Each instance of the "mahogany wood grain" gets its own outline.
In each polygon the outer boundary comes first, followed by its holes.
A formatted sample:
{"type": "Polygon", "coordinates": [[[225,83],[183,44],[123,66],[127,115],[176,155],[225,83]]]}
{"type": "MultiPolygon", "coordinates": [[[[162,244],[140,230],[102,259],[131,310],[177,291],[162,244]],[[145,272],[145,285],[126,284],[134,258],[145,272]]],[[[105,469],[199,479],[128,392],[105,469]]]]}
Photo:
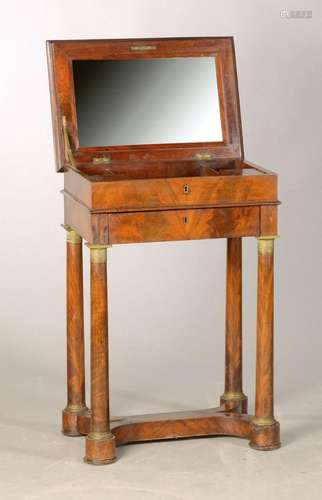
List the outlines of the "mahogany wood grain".
{"type": "Polygon", "coordinates": [[[273,417],[273,328],[274,316],[273,303],[274,271],[274,255],[273,250],[274,240],[258,240],[258,278],[257,301],[257,327],[256,380],[256,393],[255,416],[259,418],[269,418],[273,417]]]}
{"type": "MultiPolygon", "coordinates": [[[[251,432],[251,424],[252,416],[226,411],[224,407],[203,410],[187,411],[140,415],[136,415],[116,418],[111,420],[111,430],[116,439],[116,446],[132,443],[157,440],[193,437],[228,435],[237,437],[250,438],[251,432]]],[[[89,431],[90,423],[90,415],[79,416],[79,428],[81,433],[86,435],[89,431]]]]}
{"type": "Polygon", "coordinates": [[[52,109],[57,169],[61,171],[67,166],[64,151],[64,144],[61,127],[63,115],[67,117],[72,146],[77,162],[91,161],[94,156],[108,154],[112,160],[125,160],[136,161],[140,160],[189,159],[194,159],[197,154],[209,154],[219,158],[243,158],[240,117],[233,37],[205,37],[195,38],[104,40],[73,40],[47,41],[47,49],[52,109]],[[79,147],[79,143],[72,64],[73,60],[149,59],[175,57],[196,57],[214,57],[217,71],[217,81],[223,137],[223,141],[191,143],[134,145],[122,146],[107,146],[94,148],[84,147],[79,147]],[[148,50],[135,50],[135,47],[145,45],[148,50]]]}
{"type": "Polygon", "coordinates": [[[271,235],[278,235],[277,214],[278,207],[273,205],[267,205],[265,206],[261,206],[260,219],[260,233],[262,236],[271,235]]]}
{"type": "Polygon", "coordinates": [[[91,260],[91,360],[91,432],[109,432],[109,412],[108,389],[108,336],[107,313],[107,287],[106,262],[96,263],[91,260]]]}
{"type": "Polygon", "coordinates": [[[250,438],[250,420],[249,416],[237,414],[227,414],[215,413],[211,416],[206,416],[198,415],[191,417],[177,417],[163,419],[162,416],[154,416],[153,420],[142,421],[131,418],[126,423],[118,422],[112,429],[115,436],[117,445],[125,444],[133,442],[140,442],[165,439],[172,439],[207,436],[222,436],[227,435],[237,437],[246,438],[250,438]]]}
{"type": "Polygon", "coordinates": [[[105,164],[84,163],[77,166],[78,171],[89,180],[98,181],[130,180],[168,178],[197,177],[227,175],[234,173],[241,173],[242,168],[242,163],[234,160],[227,160],[218,159],[214,160],[202,160],[176,161],[172,160],[156,161],[140,161],[134,162],[116,161],[105,164]]]}
{"type": "Polygon", "coordinates": [[[270,240],[259,240],[258,271],[256,394],[255,416],[247,415],[247,399],[242,389],[242,236],[271,237],[277,235],[277,176],[270,171],[244,161],[233,41],[231,37],[212,38],[52,41],[47,43],[57,170],[64,171],[65,223],[91,243],[91,411],[85,407],[84,376],[84,356],[81,245],[77,244],[67,250],[68,405],[63,414],[63,431],[70,435],[86,435],[86,462],[99,465],[113,462],[116,458],[115,446],[133,442],[201,436],[228,435],[250,439],[250,447],[260,450],[270,450],[280,447],[279,423],[274,419],[273,396],[273,246],[270,240]],[[96,245],[201,239],[227,237],[226,352],[225,392],[221,399],[222,406],[218,409],[109,419],[107,293],[106,258],[106,251],[96,245]],[[215,57],[223,138],[220,142],[89,147],[79,147],[72,65],[73,60],[135,59],[192,56],[210,56],[215,57]],[[74,160],[73,167],[65,156],[62,123],[63,115],[66,119],[74,160]],[[107,157],[105,165],[93,163],[93,157],[107,157]],[[200,154],[211,155],[207,161],[200,159],[200,154]],[[145,46],[145,50],[136,51],[135,46],[145,46]]]}
{"type": "MultiPolygon", "coordinates": [[[[174,224],[177,220],[176,240],[184,239],[201,238],[223,237],[256,236],[263,234],[275,234],[276,225],[276,218],[267,219],[263,230],[262,218],[259,211],[264,207],[240,204],[236,206],[222,208],[218,207],[196,208],[196,210],[166,210],[149,212],[145,210],[138,212],[127,212],[119,214],[111,212],[96,213],[87,209],[84,205],[64,192],[65,224],[70,225],[91,244],[102,244],[117,243],[116,239],[110,239],[110,222],[115,214],[121,217],[115,217],[114,222],[117,226],[116,221],[120,221],[120,227],[115,229],[117,233],[127,231],[126,227],[136,223],[136,221],[151,222],[152,226],[148,229],[133,226],[132,230],[134,236],[136,229],[140,234],[135,238],[143,239],[141,233],[144,229],[145,234],[152,234],[153,242],[162,235],[157,230],[162,220],[165,228],[174,232],[174,224]],[[197,215],[192,218],[200,224],[204,221],[210,221],[210,214],[213,214],[213,221],[216,225],[216,219],[219,215],[218,221],[225,219],[223,214],[227,214],[227,221],[235,215],[236,219],[232,226],[227,234],[220,233],[219,228],[223,230],[222,221],[217,228],[213,227],[201,226],[189,233],[189,227],[182,227],[184,218],[189,212],[197,215]],[[254,213],[251,209],[258,211],[257,225],[254,215],[249,218],[254,213]],[[201,210],[205,212],[201,218],[198,214],[201,210]],[[246,216],[244,221],[239,220],[242,216],[246,216]],[[156,227],[154,232],[154,223],[158,223],[156,227]],[[252,226],[253,232],[249,232],[252,226]],[[122,217],[127,214],[129,217],[122,217]],[[132,222],[129,216],[133,217],[132,222]],[[246,233],[244,228],[248,228],[246,233]],[[178,214],[175,216],[170,214],[178,214]]],[[[122,241],[131,242],[130,236],[122,237],[122,241]]]]}
{"type": "Polygon", "coordinates": [[[274,239],[258,239],[258,278],[257,301],[257,337],[256,360],[256,384],[255,417],[252,422],[254,436],[250,443],[252,447],[258,449],[274,449],[280,447],[279,432],[279,426],[274,417],[273,392],[273,343],[274,321],[274,239]]]}
{"type": "Polygon", "coordinates": [[[86,454],[84,459],[87,463],[98,464],[104,464],[115,460],[115,440],[110,431],[109,392],[108,361],[107,285],[106,248],[99,248],[91,247],[91,319],[91,409],[90,432],[86,439],[86,454]]]}
{"type": "Polygon", "coordinates": [[[84,205],[65,193],[64,198],[64,223],[74,228],[78,233],[83,235],[87,242],[91,244],[109,244],[109,233],[108,235],[109,227],[109,217],[108,213],[97,214],[90,211],[84,205]]]}
{"type": "Polygon", "coordinates": [[[225,208],[144,212],[133,214],[111,214],[109,217],[109,244],[184,240],[227,237],[249,236],[257,234],[259,230],[259,207],[241,207],[239,208],[225,208]]]}
{"type": "Polygon", "coordinates": [[[240,411],[247,413],[247,397],[243,394],[242,385],[242,238],[227,238],[227,259],[226,282],[226,326],[225,349],[225,392],[221,399],[221,403],[225,403],[228,408],[238,400],[240,404],[240,411]]]}
{"type": "Polygon", "coordinates": [[[242,238],[227,238],[227,265],[226,288],[226,349],[225,392],[242,393],[242,238]]]}
{"type": "Polygon", "coordinates": [[[276,420],[270,425],[256,425],[252,420],[251,427],[250,439],[250,443],[251,448],[261,451],[269,451],[274,450],[280,448],[281,444],[280,439],[280,425],[276,420]]]}
{"type": "Polygon", "coordinates": [[[148,179],[140,181],[133,180],[110,182],[97,182],[92,185],[92,209],[118,209],[118,211],[135,210],[142,208],[171,208],[181,206],[190,206],[215,204],[220,205],[227,203],[243,203],[259,201],[271,201],[275,198],[274,193],[276,182],[276,176],[245,177],[232,175],[228,176],[189,177],[177,179],[148,179]],[[185,193],[185,185],[188,189],[188,193],[185,193]]]}
{"type": "MultiPolygon", "coordinates": [[[[131,443],[137,443],[157,440],[209,436],[231,436],[249,439],[251,447],[258,450],[267,451],[279,448],[279,426],[278,421],[269,426],[256,426],[253,422],[253,416],[240,413],[238,402],[231,402],[233,408],[228,412],[225,403],[222,407],[203,410],[187,411],[119,417],[111,418],[111,430],[115,440],[115,445],[119,446],[131,443]]],[[[87,435],[90,431],[90,412],[78,416],[78,426],[80,434],[87,435]]]]}
{"type": "Polygon", "coordinates": [[[182,207],[211,206],[220,206],[230,204],[264,204],[269,203],[273,205],[277,203],[277,175],[266,174],[255,169],[245,168],[240,175],[232,172],[228,175],[222,172],[218,175],[209,175],[161,178],[127,178],[113,181],[113,175],[105,178],[94,174],[83,176],[75,170],[68,169],[65,175],[65,192],[70,195],[93,211],[101,212],[106,211],[133,211],[153,209],[165,209],[182,207]]]}
{"type": "Polygon", "coordinates": [[[84,349],[84,331],[83,308],[83,275],[82,252],[82,239],[72,230],[68,227],[67,232],[67,288],[67,296],[66,300],[67,306],[67,406],[63,411],[63,434],[71,436],[79,435],[77,427],[77,415],[87,410],[85,402],[85,372],[84,349]]]}

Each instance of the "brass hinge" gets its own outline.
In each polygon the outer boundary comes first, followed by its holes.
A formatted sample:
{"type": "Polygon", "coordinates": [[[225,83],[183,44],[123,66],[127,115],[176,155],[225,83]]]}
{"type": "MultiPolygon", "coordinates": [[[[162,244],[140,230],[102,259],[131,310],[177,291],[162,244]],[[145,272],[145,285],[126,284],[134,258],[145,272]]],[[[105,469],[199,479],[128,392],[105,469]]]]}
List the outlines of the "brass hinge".
{"type": "Polygon", "coordinates": [[[207,154],[196,154],[195,157],[197,160],[211,160],[215,158],[214,155],[209,154],[205,153],[207,154]]]}
{"type": "Polygon", "coordinates": [[[64,141],[64,149],[65,159],[71,166],[75,167],[76,165],[75,161],[71,147],[68,134],[67,120],[65,114],[62,118],[63,135],[64,141]]]}
{"type": "Polygon", "coordinates": [[[96,165],[99,164],[107,164],[111,162],[111,157],[108,157],[105,156],[101,157],[93,157],[92,159],[92,163],[96,165]]]}
{"type": "Polygon", "coordinates": [[[130,50],[135,51],[145,51],[156,50],[157,48],[157,46],[155,45],[134,45],[130,47],[130,50]]]}

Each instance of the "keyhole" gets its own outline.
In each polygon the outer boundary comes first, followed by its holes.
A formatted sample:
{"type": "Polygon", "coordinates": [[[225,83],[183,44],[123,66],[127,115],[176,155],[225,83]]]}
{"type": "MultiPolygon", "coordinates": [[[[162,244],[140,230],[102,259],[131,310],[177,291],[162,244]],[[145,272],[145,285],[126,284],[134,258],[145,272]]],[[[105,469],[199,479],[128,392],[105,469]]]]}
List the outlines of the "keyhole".
{"type": "Polygon", "coordinates": [[[184,185],[183,190],[184,194],[188,194],[190,191],[190,189],[188,185],[184,185]]]}
{"type": "Polygon", "coordinates": [[[189,222],[189,218],[186,216],[184,216],[183,219],[183,223],[186,224],[189,222]]]}

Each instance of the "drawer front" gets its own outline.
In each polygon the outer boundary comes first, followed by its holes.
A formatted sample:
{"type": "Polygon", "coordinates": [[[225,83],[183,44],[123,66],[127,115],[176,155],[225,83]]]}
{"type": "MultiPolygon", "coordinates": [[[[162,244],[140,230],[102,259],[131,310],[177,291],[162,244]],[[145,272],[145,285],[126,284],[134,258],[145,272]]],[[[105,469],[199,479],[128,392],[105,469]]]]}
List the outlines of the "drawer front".
{"type": "Polygon", "coordinates": [[[276,176],[266,175],[247,175],[238,176],[228,175],[226,176],[173,179],[164,179],[133,181],[107,182],[94,183],[91,203],[90,207],[94,209],[102,209],[110,211],[136,211],[143,210],[188,208],[232,204],[270,202],[276,199],[276,176]]]}
{"type": "Polygon", "coordinates": [[[259,235],[259,207],[240,207],[236,208],[224,208],[162,211],[148,212],[109,214],[109,244],[168,241],[231,237],[254,236],[259,235]]]}

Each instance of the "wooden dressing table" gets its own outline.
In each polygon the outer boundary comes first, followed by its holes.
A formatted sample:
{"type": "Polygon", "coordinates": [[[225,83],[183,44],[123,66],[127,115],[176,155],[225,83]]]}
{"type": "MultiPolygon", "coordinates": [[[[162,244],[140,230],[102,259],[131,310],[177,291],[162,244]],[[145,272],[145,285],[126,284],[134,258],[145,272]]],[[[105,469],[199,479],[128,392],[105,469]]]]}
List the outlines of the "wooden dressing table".
{"type": "Polygon", "coordinates": [[[116,445],[162,439],[223,435],[247,438],[254,449],[271,450],[280,447],[279,427],[273,412],[273,272],[274,240],[277,234],[277,175],[244,161],[233,41],[232,37],[208,38],[51,41],[47,44],[57,171],[64,172],[65,227],[67,235],[67,405],[63,412],[63,433],[69,436],[86,435],[85,462],[93,464],[107,464],[116,460],[116,445]],[[110,418],[109,406],[107,300],[107,249],[114,244],[202,239],[227,238],[226,370],[224,391],[218,408],[195,411],[125,417],[120,419],[110,418]],[[256,399],[254,416],[247,414],[247,400],[242,387],[242,239],[251,236],[258,239],[256,399]],[[91,273],[91,409],[86,408],[85,396],[82,244],[84,238],[89,246],[91,273]]]}

